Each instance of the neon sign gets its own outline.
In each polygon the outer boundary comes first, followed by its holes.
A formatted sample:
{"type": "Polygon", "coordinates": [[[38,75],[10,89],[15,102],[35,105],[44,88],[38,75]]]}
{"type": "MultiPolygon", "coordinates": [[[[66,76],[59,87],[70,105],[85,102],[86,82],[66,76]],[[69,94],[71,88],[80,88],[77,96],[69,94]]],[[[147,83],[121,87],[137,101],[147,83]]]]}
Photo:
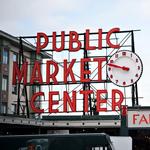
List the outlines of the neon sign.
{"type": "MultiPolygon", "coordinates": [[[[119,62],[114,60],[120,57],[124,60],[125,53],[120,53],[120,56],[116,55],[112,56],[113,60],[110,57],[109,62],[105,57],[89,58],[80,58],[80,64],[78,69],[80,72],[80,83],[88,83],[93,81],[93,79],[87,78],[86,76],[91,74],[91,71],[84,67],[87,62],[94,62],[98,66],[97,69],[98,75],[94,82],[102,82],[103,76],[102,67],[103,63],[108,63],[108,73],[109,77],[112,82],[117,82],[116,84],[120,86],[126,86],[126,83],[123,83],[122,80],[124,77],[119,77],[122,83],[118,84],[119,80],[115,81],[112,74],[119,70],[118,74],[119,73],[123,75],[128,73],[133,74],[132,70],[133,66],[124,66],[124,64],[120,64],[125,61],[120,61],[119,65],[115,63],[119,62]]],[[[90,45],[90,31],[88,28],[85,32],[85,37],[84,41],[85,45],[80,41],[78,33],[74,31],[70,31],[68,35],[69,39],[69,52],[75,53],[84,47],[84,51],[91,51],[93,54],[96,49],[101,53],[103,44],[102,39],[103,39],[102,35],[102,29],[98,29],[97,39],[98,37],[97,45],[90,45]]],[[[36,55],[39,55],[43,48],[53,49],[53,51],[60,53],[65,49],[65,33],[66,32],[62,31],[60,37],[60,42],[59,48],[57,44],[56,32],[53,32],[51,37],[52,41],[51,47],[48,46],[49,40],[48,36],[44,33],[37,33],[36,55]]],[[[59,66],[56,61],[50,60],[46,60],[46,85],[51,83],[54,85],[58,84],[58,80],[56,76],[60,72],[59,66]],[[50,67],[53,66],[53,72],[51,72],[50,67]]],[[[15,61],[13,64],[13,84],[20,83],[22,80],[25,86],[27,83],[27,74],[29,74],[28,66],[28,62],[26,60],[20,69],[15,61]]],[[[62,83],[67,84],[68,82],[77,83],[73,70],[73,68],[76,62],[76,59],[73,59],[69,62],[66,58],[63,61],[63,68],[64,66],[62,73],[63,79],[62,83]],[[70,77],[71,81],[68,81],[68,77],[70,77]]],[[[76,96],[77,98],[77,91],[73,90],[71,97],[67,91],[63,91],[63,112],[68,112],[68,109],[71,109],[72,112],[76,112],[78,108],[77,107],[76,96]],[[70,108],[66,107],[69,106],[70,108]]],[[[30,79],[30,84],[33,85],[34,83],[39,84],[43,84],[43,78],[42,73],[41,66],[40,62],[36,61],[35,60],[30,79]]],[[[124,96],[122,92],[118,89],[112,89],[111,94],[112,103],[111,107],[113,112],[118,108],[120,108],[123,102],[124,96]]],[[[101,95],[108,94],[108,91],[103,89],[98,89],[96,92],[96,112],[106,112],[107,108],[101,106],[107,103],[107,99],[102,98],[101,95]]],[[[59,101],[54,100],[54,96],[59,95],[59,91],[48,91],[48,113],[59,113],[59,109],[53,107],[59,105],[59,101]]],[[[41,91],[33,94],[31,98],[30,103],[31,108],[34,112],[39,113],[44,113],[44,109],[36,108],[35,104],[34,104],[37,98],[45,95],[45,93],[41,91]]],[[[106,33],[106,44],[111,48],[119,49],[120,45],[111,42],[110,38],[113,33],[119,33],[120,29],[118,28],[114,28],[106,33]]],[[[93,90],[80,90],[79,94],[84,96],[84,106],[83,111],[88,112],[89,103],[88,102],[88,96],[93,93],[93,90]]],[[[136,72],[138,75],[135,80],[134,80],[131,74],[128,85],[131,85],[137,82],[142,73],[142,64],[140,59],[138,59],[137,67],[136,72]]],[[[135,65],[137,60],[138,56],[135,60],[135,65]]]]}

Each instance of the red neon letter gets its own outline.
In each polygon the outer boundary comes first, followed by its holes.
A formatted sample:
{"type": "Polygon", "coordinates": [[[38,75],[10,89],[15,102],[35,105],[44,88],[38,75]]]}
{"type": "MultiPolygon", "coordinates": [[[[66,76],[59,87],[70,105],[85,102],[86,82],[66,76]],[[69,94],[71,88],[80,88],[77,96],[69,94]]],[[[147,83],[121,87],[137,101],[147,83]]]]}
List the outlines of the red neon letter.
{"type": "Polygon", "coordinates": [[[106,58],[104,57],[100,58],[93,58],[95,59],[93,60],[98,62],[98,81],[101,81],[102,79],[102,65],[103,61],[106,61],[106,58]]]}
{"type": "Polygon", "coordinates": [[[136,117],[140,115],[138,114],[133,114],[133,124],[137,124],[136,123],[137,118],[136,117]]]}
{"type": "Polygon", "coordinates": [[[47,61],[46,66],[46,83],[49,84],[50,83],[50,79],[51,77],[54,82],[54,84],[57,84],[58,83],[56,77],[56,76],[58,73],[59,69],[57,63],[56,63],[53,61],[47,61]],[[54,66],[54,70],[52,74],[51,75],[50,65],[53,65],[54,66]]]}
{"type": "Polygon", "coordinates": [[[60,111],[57,109],[53,109],[53,107],[52,109],[53,105],[58,105],[59,103],[58,99],[57,101],[55,100],[54,102],[53,98],[53,95],[59,95],[59,92],[57,91],[52,91],[54,92],[49,92],[49,113],[57,113],[60,111]]]}
{"type": "Polygon", "coordinates": [[[35,61],[34,64],[34,68],[33,68],[30,82],[32,84],[36,81],[38,81],[38,83],[42,83],[43,82],[42,77],[40,65],[41,64],[37,61],[35,61]]]}
{"type": "Polygon", "coordinates": [[[64,49],[65,45],[64,46],[65,42],[65,33],[63,30],[61,33],[61,45],[58,49],[56,46],[57,45],[56,42],[56,32],[53,32],[52,38],[53,50],[57,51],[58,52],[62,51],[64,49]]]}
{"type": "Polygon", "coordinates": [[[39,93],[35,93],[32,97],[30,103],[31,109],[36,113],[44,113],[44,109],[37,109],[34,104],[34,102],[35,102],[37,97],[40,96],[44,96],[44,92],[37,92],[39,93]]]}
{"type": "Polygon", "coordinates": [[[98,49],[101,50],[102,48],[102,29],[99,29],[98,34],[98,49]]]}
{"type": "Polygon", "coordinates": [[[83,94],[84,98],[84,112],[88,112],[88,98],[89,94],[93,93],[93,91],[91,90],[88,90],[84,91],[80,91],[80,94],[83,94]]]}
{"type": "Polygon", "coordinates": [[[36,53],[39,54],[41,50],[41,49],[45,48],[48,44],[49,40],[48,41],[48,37],[45,33],[39,32],[41,33],[37,33],[37,38],[36,49],[36,53]],[[44,38],[45,41],[42,45],[41,43],[41,38],[44,38]]]}
{"type": "Polygon", "coordinates": [[[120,90],[114,89],[112,91],[112,111],[115,111],[116,109],[116,107],[117,105],[120,110],[124,97],[123,96],[123,94],[120,90]],[[120,97],[117,103],[116,100],[116,95],[117,93],[120,97]]]}
{"type": "Polygon", "coordinates": [[[90,41],[89,34],[90,30],[88,29],[87,28],[85,35],[86,40],[85,38],[85,45],[86,43],[85,48],[87,50],[95,50],[96,48],[96,46],[90,46],[90,41]]]}
{"type": "Polygon", "coordinates": [[[121,30],[118,28],[114,28],[112,29],[107,33],[106,37],[106,41],[108,45],[112,48],[120,48],[120,45],[118,44],[115,45],[111,43],[110,37],[112,33],[119,32],[121,30]]]}
{"type": "Polygon", "coordinates": [[[23,84],[26,85],[27,81],[27,76],[28,62],[24,62],[22,66],[22,68],[20,71],[16,62],[13,62],[13,78],[12,83],[13,85],[16,84],[17,81],[16,81],[18,78],[18,83],[20,83],[23,77],[23,84]]]}
{"type": "Polygon", "coordinates": [[[72,59],[67,69],[67,61],[65,58],[64,63],[64,83],[67,83],[67,79],[70,73],[70,76],[73,83],[77,83],[76,82],[73,71],[72,72],[72,68],[74,64],[76,61],[76,59],[72,59]]]}
{"type": "Polygon", "coordinates": [[[97,101],[96,108],[97,112],[103,111],[106,112],[107,110],[107,108],[105,108],[103,107],[104,108],[101,107],[103,103],[107,103],[107,100],[102,98],[102,95],[100,94],[107,94],[107,90],[97,90],[97,101]]]}
{"type": "Polygon", "coordinates": [[[77,51],[81,49],[81,43],[78,38],[79,38],[79,37],[78,33],[74,31],[70,31],[69,36],[69,50],[73,52],[77,51]],[[77,47],[75,48],[73,47],[73,43],[76,43],[77,45],[77,47]]]}
{"type": "Polygon", "coordinates": [[[70,97],[68,93],[69,92],[64,91],[63,94],[64,99],[64,103],[63,108],[64,112],[65,112],[69,111],[67,109],[67,105],[68,103],[70,107],[72,111],[72,112],[76,112],[76,91],[73,91],[72,94],[72,102],[70,97]]]}
{"type": "Polygon", "coordinates": [[[91,59],[89,58],[83,58],[85,59],[81,59],[80,68],[80,81],[83,82],[90,82],[90,80],[91,79],[87,78],[86,77],[87,74],[91,74],[91,71],[89,70],[87,70],[89,69],[84,66],[88,66],[84,64],[91,61],[91,59]]]}

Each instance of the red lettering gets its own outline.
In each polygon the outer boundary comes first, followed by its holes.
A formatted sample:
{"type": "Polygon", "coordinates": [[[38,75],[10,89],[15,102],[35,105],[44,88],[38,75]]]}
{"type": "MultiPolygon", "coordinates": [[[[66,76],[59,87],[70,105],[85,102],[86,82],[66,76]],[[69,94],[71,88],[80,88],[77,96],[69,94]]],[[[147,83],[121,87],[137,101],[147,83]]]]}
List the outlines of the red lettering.
{"type": "Polygon", "coordinates": [[[64,112],[65,112],[69,111],[67,109],[67,105],[68,103],[70,107],[72,111],[72,112],[76,112],[76,91],[73,91],[72,94],[72,102],[70,97],[68,93],[69,92],[64,91],[63,95],[64,99],[63,108],[64,112]]]}
{"type": "Polygon", "coordinates": [[[57,101],[55,100],[53,100],[53,96],[55,95],[59,95],[59,92],[57,91],[52,91],[54,92],[49,92],[49,113],[57,113],[60,111],[57,109],[53,109],[53,105],[58,105],[59,103],[58,99],[57,101]]]}
{"type": "Polygon", "coordinates": [[[35,102],[37,97],[40,96],[44,96],[44,92],[37,92],[39,93],[35,93],[32,97],[30,103],[31,109],[36,113],[44,113],[44,109],[40,109],[35,107],[34,102],[35,102]]]}
{"type": "Polygon", "coordinates": [[[28,62],[24,62],[20,71],[16,62],[13,62],[13,78],[12,83],[14,86],[17,82],[17,79],[19,84],[23,78],[23,84],[26,85],[27,83],[27,76],[28,66],[28,62]]]}
{"type": "Polygon", "coordinates": [[[35,61],[34,64],[34,68],[33,68],[30,82],[32,85],[35,81],[39,81],[37,82],[42,84],[43,80],[42,79],[41,69],[40,64],[38,61],[35,61]]]}
{"type": "Polygon", "coordinates": [[[112,111],[115,111],[116,110],[116,106],[118,106],[119,110],[120,108],[122,103],[124,98],[123,99],[123,94],[120,90],[114,89],[112,91],[112,111]],[[119,96],[119,99],[117,103],[116,98],[116,94],[120,95],[119,96]]]}
{"type": "Polygon", "coordinates": [[[133,114],[133,124],[136,124],[137,118],[138,115],[139,117],[139,114],[133,114]]]}
{"type": "Polygon", "coordinates": [[[98,32],[98,49],[101,50],[102,48],[102,29],[99,29],[98,32]]]}
{"type": "Polygon", "coordinates": [[[65,33],[63,30],[61,33],[61,45],[58,49],[56,46],[57,45],[56,42],[56,32],[53,32],[52,38],[52,42],[53,46],[52,44],[53,47],[52,47],[54,51],[60,52],[61,51],[65,48],[65,33]]]}
{"type": "Polygon", "coordinates": [[[104,108],[101,107],[103,103],[107,103],[107,100],[102,98],[102,95],[100,94],[107,94],[107,90],[97,90],[97,101],[96,108],[97,112],[103,111],[106,112],[107,110],[107,108],[105,108],[103,107],[104,108]]]}
{"type": "Polygon", "coordinates": [[[73,52],[77,51],[81,49],[81,43],[78,38],[79,38],[79,37],[78,33],[74,31],[70,31],[69,38],[70,36],[69,41],[69,50],[73,52]],[[73,43],[76,43],[77,45],[76,49],[73,45],[73,43]]]}
{"type": "Polygon", "coordinates": [[[77,83],[76,82],[73,71],[72,72],[72,68],[74,64],[76,61],[76,59],[72,59],[67,69],[67,61],[65,58],[64,63],[64,83],[67,83],[67,79],[70,74],[71,79],[73,83],[77,83]]]}
{"type": "Polygon", "coordinates": [[[36,49],[36,53],[39,54],[41,50],[41,49],[45,48],[48,44],[49,40],[48,41],[48,37],[45,33],[39,32],[41,33],[37,33],[37,38],[36,49]],[[41,44],[41,38],[45,38],[43,39],[45,40],[43,44],[41,44]]]}
{"type": "Polygon", "coordinates": [[[88,69],[84,66],[88,66],[84,64],[91,61],[91,59],[89,58],[83,58],[85,59],[81,59],[80,68],[80,81],[83,82],[90,82],[90,79],[85,77],[87,76],[85,75],[91,74],[91,71],[90,70],[86,70],[88,69]]]}
{"type": "Polygon", "coordinates": [[[141,120],[140,118],[139,124],[145,123],[148,124],[148,122],[144,114],[141,116],[141,120]]]}
{"type": "Polygon", "coordinates": [[[49,84],[50,82],[50,77],[54,82],[54,84],[57,84],[58,83],[56,77],[58,73],[59,69],[57,63],[56,63],[53,61],[47,61],[46,66],[46,83],[49,84]],[[53,65],[54,67],[53,73],[51,73],[50,65],[53,65]]]}
{"type": "Polygon", "coordinates": [[[88,50],[95,50],[96,48],[96,46],[90,46],[90,40],[89,36],[90,32],[89,34],[90,30],[88,29],[87,28],[85,35],[85,42],[86,40],[85,45],[85,49],[88,50]]]}

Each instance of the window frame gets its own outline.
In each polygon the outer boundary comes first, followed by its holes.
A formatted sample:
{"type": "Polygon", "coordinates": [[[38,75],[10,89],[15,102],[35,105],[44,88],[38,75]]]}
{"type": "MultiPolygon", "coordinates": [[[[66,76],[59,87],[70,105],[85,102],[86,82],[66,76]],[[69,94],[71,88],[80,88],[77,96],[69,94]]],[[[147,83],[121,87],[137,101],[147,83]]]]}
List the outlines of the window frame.
{"type": "Polygon", "coordinates": [[[7,75],[3,75],[2,80],[2,91],[8,91],[8,76],[7,75]]]}
{"type": "Polygon", "coordinates": [[[7,48],[5,48],[3,49],[2,58],[2,64],[3,64],[7,65],[9,61],[9,57],[8,59],[9,55],[9,52],[7,48]]]}
{"type": "MultiPolygon", "coordinates": [[[[16,83],[16,85],[12,85],[12,94],[18,95],[17,94],[18,90],[17,85],[16,83]]],[[[13,53],[13,62],[19,63],[18,62],[18,53],[14,52],[13,53]],[[16,60],[14,60],[14,56],[16,56],[16,60]]]]}

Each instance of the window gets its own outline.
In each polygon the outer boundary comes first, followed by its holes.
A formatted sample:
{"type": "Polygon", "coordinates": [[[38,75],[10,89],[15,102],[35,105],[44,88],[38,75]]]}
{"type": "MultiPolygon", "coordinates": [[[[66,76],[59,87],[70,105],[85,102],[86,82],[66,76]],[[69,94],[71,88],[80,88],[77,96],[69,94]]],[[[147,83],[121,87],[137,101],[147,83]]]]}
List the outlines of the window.
{"type": "Polygon", "coordinates": [[[6,103],[2,103],[1,108],[1,112],[2,114],[6,114],[7,112],[7,107],[6,103]]]}
{"type": "MultiPolygon", "coordinates": [[[[17,85],[12,85],[12,92],[13,94],[17,94],[17,85]]],[[[13,53],[13,62],[18,62],[18,57],[17,53],[13,53]]]]}
{"type": "Polygon", "coordinates": [[[17,53],[13,53],[13,62],[18,62],[18,57],[17,53]]]}
{"type": "Polygon", "coordinates": [[[3,51],[3,64],[8,64],[8,51],[9,50],[5,49],[3,51]]]}
{"type": "Polygon", "coordinates": [[[3,91],[7,91],[8,85],[8,76],[5,76],[4,74],[2,81],[2,89],[3,91]]]}

